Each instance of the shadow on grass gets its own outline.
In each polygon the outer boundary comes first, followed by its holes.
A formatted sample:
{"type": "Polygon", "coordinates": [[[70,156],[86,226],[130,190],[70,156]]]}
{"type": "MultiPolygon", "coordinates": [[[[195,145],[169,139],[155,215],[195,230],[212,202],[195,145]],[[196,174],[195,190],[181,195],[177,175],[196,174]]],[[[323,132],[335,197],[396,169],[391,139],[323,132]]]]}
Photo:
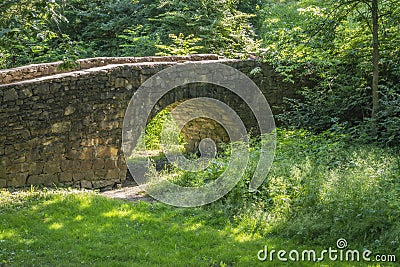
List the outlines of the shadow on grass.
{"type": "MultiPolygon", "coordinates": [[[[68,194],[49,194],[33,193],[17,201],[13,199],[1,201],[0,222],[0,257],[4,266],[75,266],[79,265],[120,266],[281,266],[285,264],[276,260],[272,262],[259,262],[256,253],[265,246],[284,249],[292,245],[288,241],[277,239],[268,239],[237,234],[225,217],[217,212],[208,212],[200,208],[176,208],[157,203],[140,202],[133,204],[118,200],[112,200],[90,193],[68,194]]],[[[315,265],[294,263],[298,266],[308,266],[315,265]]]]}
{"type": "Polygon", "coordinates": [[[156,203],[152,204],[141,202],[133,204],[117,200],[112,200],[91,194],[76,194],[56,195],[41,197],[35,195],[25,198],[23,203],[9,203],[3,206],[0,215],[0,240],[1,244],[0,255],[4,265],[28,265],[53,266],[94,265],[161,266],[217,266],[225,264],[229,266],[241,262],[252,265],[257,264],[257,251],[265,244],[260,240],[247,241],[233,235],[222,218],[211,218],[199,209],[179,209],[156,203]]]}

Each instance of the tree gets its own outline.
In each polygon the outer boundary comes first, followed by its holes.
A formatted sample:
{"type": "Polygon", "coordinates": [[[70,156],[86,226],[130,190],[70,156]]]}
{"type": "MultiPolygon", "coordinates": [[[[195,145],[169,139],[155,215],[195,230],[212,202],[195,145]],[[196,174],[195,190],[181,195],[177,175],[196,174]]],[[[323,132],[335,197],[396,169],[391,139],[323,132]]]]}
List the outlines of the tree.
{"type": "Polygon", "coordinates": [[[260,14],[262,20],[261,37],[262,35],[265,59],[273,64],[278,71],[286,75],[288,79],[293,81],[293,76],[301,79],[305,77],[314,81],[308,87],[298,91],[302,98],[287,100],[288,107],[280,119],[288,124],[320,131],[331,129],[349,132],[366,140],[400,141],[400,123],[397,119],[400,115],[400,87],[398,82],[400,75],[398,64],[400,60],[400,34],[398,26],[400,22],[400,7],[395,0],[353,0],[323,1],[311,0],[291,1],[269,0],[262,8],[260,14]]]}
{"type": "Polygon", "coordinates": [[[373,119],[375,119],[378,108],[379,102],[378,85],[379,77],[379,51],[378,18],[378,13],[379,15],[378,6],[378,0],[370,0],[372,1],[371,10],[372,16],[372,20],[373,28],[372,26],[373,44],[373,70],[372,93],[372,97],[373,101],[372,108],[372,113],[371,115],[373,119]]]}
{"type": "Polygon", "coordinates": [[[42,56],[53,48],[65,42],[66,38],[61,32],[58,27],[61,22],[66,21],[64,17],[60,13],[60,6],[55,1],[37,0],[17,0],[15,1],[2,1],[0,4],[0,50],[1,57],[0,62],[0,67],[13,67],[22,63],[31,62],[35,61],[35,58],[42,56]]]}
{"type": "MultiPolygon", "coordinates": [[[[379,95],[378,91],[379,75],[379,11],[378,0],[372,0],[368,1],[364,0],[342,0],[340,1],[336,1],[332,3],[333,9],[332,7],[333,12],[327,17],[330,21],[335,20],[339,22],[345,18],[351,15],[354,11],[361,15],[365,19],[365,23],[367,24],[371,31],[372,37],[372,54],[371,58],[372,60],[373,70],[372,87],[372,103],[371,118],[375,119],[378,109],[379,105],[379,95]],[[359,5],[365,5],[369,11],[372,23],[372,28],[370,25],[369,19],[367,15],[363,14],[364,7],[359,5]]],[[[337,26],[337,23],[334,24],[337,26]]]]}

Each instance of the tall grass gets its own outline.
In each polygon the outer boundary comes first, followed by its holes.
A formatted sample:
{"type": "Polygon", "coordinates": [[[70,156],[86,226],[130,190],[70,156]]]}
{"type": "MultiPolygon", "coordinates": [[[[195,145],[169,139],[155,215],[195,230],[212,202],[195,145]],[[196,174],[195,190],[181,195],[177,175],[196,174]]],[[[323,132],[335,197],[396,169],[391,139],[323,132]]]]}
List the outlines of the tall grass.
{"type": "MultiPolygon", "coordinates": [[[[248,186],[257,162],[259,152],[255,140],[250,156],[250,163],[241,181],[231,192],[217,202],[203,208],[212,211],[224,209],[224,213],[241,232],[261,236],[272,236],[288,238],[300,243],[312,243],[322,245],[330,244],[340,238],[345,238],[352,244],[400,254],[400,156],[397,149],[381,147],[375,144],[366,145],[346,142],[342,137],[326,133],[317,135],[304,131],[294,131],[278,130],[278,144],[273,166],[266,180],[256,193],[248,193],[248,186]]],[[[218,177],[224,169],[229,159],[228,154],[221,154],[204,172],[194,173],[173,170],[173,175],[169,174],[177,184],[187,186],[199,186],[218,177]]]]}

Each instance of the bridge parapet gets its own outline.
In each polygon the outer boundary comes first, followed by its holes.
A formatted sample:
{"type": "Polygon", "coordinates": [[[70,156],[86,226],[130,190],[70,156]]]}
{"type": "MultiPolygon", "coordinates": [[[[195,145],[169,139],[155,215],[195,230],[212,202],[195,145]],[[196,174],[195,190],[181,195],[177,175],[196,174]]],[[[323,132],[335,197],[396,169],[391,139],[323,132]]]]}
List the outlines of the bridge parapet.
{"type": "Polygon", "coordinates": [[[88,69],[98,67],[115,64],[141,63],[142,62],[179,62],[190,61],[213,60],[223,59],[220,56],[212,54],[194,54],[196,55],[178,56],[173,56],[165,57],[161,56],[143,57],[104,57],[81,59],[77,60],[75,69],[62,69],[63,63],[62,61],[49,63],[33,64],[10,69],[0,70],[0,84],[6,84],[26,80],[68,72],[88,69]]]}

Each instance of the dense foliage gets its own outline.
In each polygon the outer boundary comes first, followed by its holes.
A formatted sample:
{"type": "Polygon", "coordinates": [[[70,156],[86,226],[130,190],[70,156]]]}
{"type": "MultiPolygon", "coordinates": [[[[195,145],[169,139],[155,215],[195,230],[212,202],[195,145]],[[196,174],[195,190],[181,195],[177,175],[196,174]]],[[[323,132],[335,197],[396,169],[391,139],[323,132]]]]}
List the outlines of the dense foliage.
{"type": "MultiPolygon", "coordinates": [[[[0,68],[6,68],[34,62],[40,62],[63,59],[71,59],[100,56],[146,56],[158,54],[209,53],[216,53],[228,56],[239,57],[250,51],[254,51],[258,44],[254,39],[255,35],[250,20],[254,15],[248,14],[239,10],[240,4],[229,0],[219,1],[215,0],[207,1],[198,0],[192,1],[180,1],[119,0],[115,1],[107,0],[86,1],[80,0],[62,1],[32,0],[34,1],[19,0],[17,1],[3,1],[0,5],[1,13],[0,30],[0,51],[1,55],[0,68]],[[178,44],[178,50],[173,48],[178,44]]],[[[249,9],[248,5],[243,5],[243,9],[249,9]]]]}
{"type": "Polygon", "coordinates": [[[287,100],[287,109],[279,118],[284,125],[310,129],[319,132],[329,129],[336,131],[351,133],[353,137],[360,138],[365,141],[379,141],[383,143],[400,143],[399,103],[400,57],[400,35],[398,26],[400,21],[400,9],[396,1],[379,1],[379,67],[380,71],[379,82],[379,107],[372,121],[372,75],[373,69],[371,5],[369,1],[322,1],[304,0],[302,1],[268,1],[261,12],[263,22],[260,32],[263,42],[265,59],[275,65],[277,69],[293,81],[304,78],[314,80],[312,86],[304,88],[299,92],[300,99],[287,100]]]}
{"type": "Polygon", "coordinates": [[[353,138],[390,144],[400,144],[400,86],[400,34],[398,26],[400,21],[400,7],[395,0],[364,1],[356,0],[325,1],[311,0],[292,1],[264,0],[209,0],[180,1],[174,0],[105,0],[85,1],[81,0],[61,1],[35,0],[31,1],[18,0],[0,2],[0,68],[7,68],[32,63],[60,60],[64,60],[66,67],[72,66],[77,58],[110,56],[180,55],[194,53],[215,53],[231,57],[243,57],[249,52],[259,51],[265,61],[269,62],[290,81],[305,79],[311,80],[310,86],[299,90],[299,99],[288,99],[285,112],[278,117],[280,123],[285,126],[303,128],[318,132],[328,130],[350,133],[353,138]],[[373,97],[373,84],[372,29],[372,2],[378,3],[379,66],[379,94],[373,97]],[[372,110],[374,100],[378,106],[372,110]]]}

